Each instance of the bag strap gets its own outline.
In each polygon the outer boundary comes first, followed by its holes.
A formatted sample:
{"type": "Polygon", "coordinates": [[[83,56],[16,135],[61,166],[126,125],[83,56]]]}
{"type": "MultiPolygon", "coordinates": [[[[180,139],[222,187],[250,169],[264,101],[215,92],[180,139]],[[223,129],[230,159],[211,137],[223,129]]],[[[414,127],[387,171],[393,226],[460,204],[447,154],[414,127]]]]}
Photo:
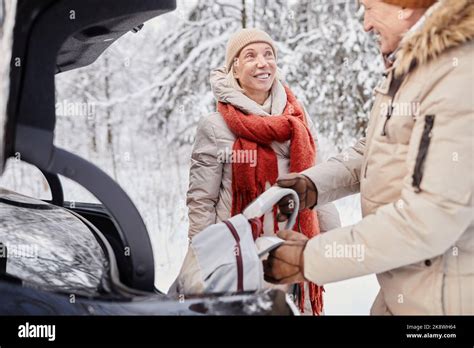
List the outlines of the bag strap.
{"type": "Polygon", "coordinates": [[[240,292],[244,291],[243,276],[243,262],[241,249],[240,242],[240,238],[235,228],[231,222],[229,221],[223,221],[223,223],[227,226],[234,238],[236,242],[236,248],[234,251],[236,257],[237,267],[237,291],[240,292]]]}
{"type": "Polygon", "coordinates": [[[263,227],[262,220],[259,218],[254,218],[247,221],[250,223],[252,231],[252,236],[254,241],[258,238],[263,234],[263,227]]]}
{"type": "Polygon", "coordinates": [[[293,211],[287,222],[285,229],[291,230],[295,224],[299,211],[299,198],[297,194],[294,190],[286,188],[282,188],[277,186],[273,186],[264,192],[244,209],[242,213],[246,218],[250,220],[250,219],[263,216],[266,213],[272,211],[274,205],[278,203],[282,198],[288,195],[292,196],[292,201],[294,205],[293,211]]]}

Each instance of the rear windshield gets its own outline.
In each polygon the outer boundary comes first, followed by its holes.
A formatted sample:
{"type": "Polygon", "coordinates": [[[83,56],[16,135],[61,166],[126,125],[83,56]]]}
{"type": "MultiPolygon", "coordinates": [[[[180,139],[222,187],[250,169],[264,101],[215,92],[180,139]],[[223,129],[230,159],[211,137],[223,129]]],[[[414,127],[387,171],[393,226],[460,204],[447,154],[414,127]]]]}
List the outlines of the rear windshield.
{"type": "Polygon", "coordinates": [[[0,189],[0,241],[3,245],[0,249],[0,257],[6,258],[6,273],[19,278],[28,284],[45,290],[92,296],[98,295],[100,291],[100,286],[107,273],[108,267],[108,262],[101,247],[92,233],[82,222],[65,210],[31,198],[0,189]]]}

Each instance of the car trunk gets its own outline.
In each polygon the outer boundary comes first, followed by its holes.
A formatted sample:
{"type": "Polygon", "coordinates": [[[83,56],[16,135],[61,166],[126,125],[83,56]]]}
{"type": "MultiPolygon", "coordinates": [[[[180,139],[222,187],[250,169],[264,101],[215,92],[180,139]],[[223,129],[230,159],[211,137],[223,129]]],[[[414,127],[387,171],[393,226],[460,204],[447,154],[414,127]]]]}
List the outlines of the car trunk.
{"type": "MultiPolygon", "coordinates": [[[[101,170],[83,158],[57,147],[53,143],[56,117],[55,102],[55,74],[91,64],[116,40],[130,31],[138,32],[145,21],[175,9],[176,4],[174,0],[18,0],[11,60],[9,91],[2,90],[8,97],[7,111],[0,114],[3,127],[1,161],[2,169],[6,159],[18,153],[22,160],[39,168],[45,175],[51,187],[54,204],[62,205],[62,191],[58,175],[66,177],[80,184],[94,195],[102,204],[106,217],[112,222],[109,234],[129,251],[128,267],[121,270],[122,280],[129,286],[141,290],[154,291],[154,270],[153,253],[149,236],[143,221],[134,204],[120,186],[101,170]]],[[[9,23],[13,22],[13,11],[8,11],[9,23]]],[[[12,27],[2,35],[7,39],[12,27]]],[[[9,68],[5,62],[4,70],[9,68]]]]}

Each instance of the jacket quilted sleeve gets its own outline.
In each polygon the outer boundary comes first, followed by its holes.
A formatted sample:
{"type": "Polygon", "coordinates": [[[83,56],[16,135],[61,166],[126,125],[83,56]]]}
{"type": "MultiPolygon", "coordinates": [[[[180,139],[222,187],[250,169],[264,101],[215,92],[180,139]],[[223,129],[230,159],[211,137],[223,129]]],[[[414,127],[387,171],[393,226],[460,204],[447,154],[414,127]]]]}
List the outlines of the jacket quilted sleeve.
{"type": "Polygon", "coordinates": [[[216,223],[216,204],[218,200],[222,176],[223,163],[218,160],[217,145],[216,138],[212,124],[204,117],[200,121],[197,128],[196,138],[192,152],[189,179],[189,188],[187,194],[187,202],[189,222],[189,230],[188,235],[191,237],[210,225],[216,223]]]}
{"type": "Polygon", "coordinates": [[[317,208],[325,204],[356,193],[360,192],[360,176],[365,147],[365,138],[361,138],[354,146],[347,149],[337,156],[329,158],[327,162],[319,163],[315,166],[304,171],[302,173],[311,179],[316,185],[318,192],[317,208]]]}

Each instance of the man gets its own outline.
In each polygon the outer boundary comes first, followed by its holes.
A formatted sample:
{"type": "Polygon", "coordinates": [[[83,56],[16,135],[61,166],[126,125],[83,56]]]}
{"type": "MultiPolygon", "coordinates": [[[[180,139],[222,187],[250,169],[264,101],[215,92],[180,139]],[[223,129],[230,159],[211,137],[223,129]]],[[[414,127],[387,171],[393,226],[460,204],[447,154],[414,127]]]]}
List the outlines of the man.
{"type": "MultiPolygon", "coordinates": [[[[364,28],[377,34],[387,68],[382,82],[375,90],[376,96],[365,137],[353,147],[324,163],[297,174],[289,174],[280,178],[278,185],[295,189],[300,196],[302,209],[316,207],[360,191],[363,219],[355,225],[332,230],[311,239],[290,231],[282,231],[279,235],[287,241],[272,253],[264,266],[266,280],[276,283],[295,283],[305,279],[320,285],[376,272],[381,289],[371,309],[371,314],[474,314],[474,232],[473,201],[474,29],[474,0],[361,0],[365,8],[364,28]]],[[[280,210],[285,214],[290,213],[286,202],[280,202],[280,210]]]]}

